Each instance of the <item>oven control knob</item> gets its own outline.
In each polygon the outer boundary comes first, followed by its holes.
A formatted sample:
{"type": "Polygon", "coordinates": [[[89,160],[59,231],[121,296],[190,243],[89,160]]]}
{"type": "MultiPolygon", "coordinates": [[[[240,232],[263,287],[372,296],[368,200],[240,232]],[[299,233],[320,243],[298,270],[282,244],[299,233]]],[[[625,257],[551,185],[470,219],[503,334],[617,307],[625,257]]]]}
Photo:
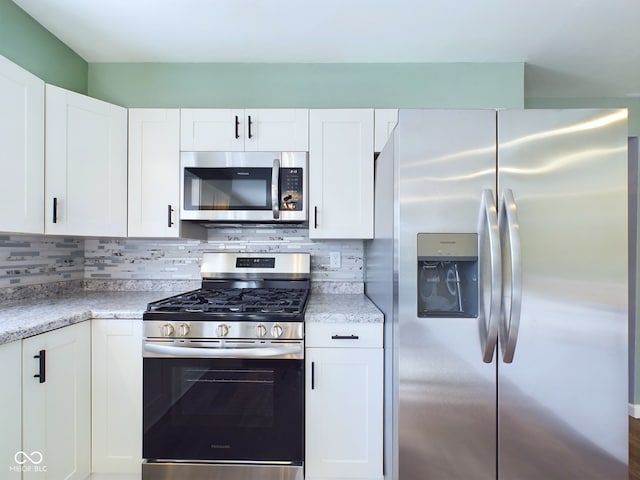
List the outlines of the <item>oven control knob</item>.
{"type": "Polygon", "coordinates": [[[174,331],[174,329],[173,325],[169,323],[165,323],[160,326],[161,331],[161,335],[164,336],[168,337],[173,335],[174,331]]]}
{"type": "Polygon", "coordinates": [[[256,335],[259,337],[264,337],[267,333],[267,329],[265,325],[263,324],[258,324],[255,329],[256,329],[256,335]]]}
{"type": "Polygon", "coordinates": [[[190,325],[187,323],[182,323],[178,324],[178,335],[183,337],[188,335],[190,331],[190,325]]]}
{"type": "Polygon", "coordinates": [[[283,332],[283,328],[282,326],[278,324],[274,324],[271,329],[271,334],[274,338],[278,338],[282,336],[283,332]]]}
{"type": "Polygon", "coordinates": [[[216,328],[216,330],[218,337],[224,337],[228,335],[229,331],[229,327],[227,324],[221,323],[216,328]]]}

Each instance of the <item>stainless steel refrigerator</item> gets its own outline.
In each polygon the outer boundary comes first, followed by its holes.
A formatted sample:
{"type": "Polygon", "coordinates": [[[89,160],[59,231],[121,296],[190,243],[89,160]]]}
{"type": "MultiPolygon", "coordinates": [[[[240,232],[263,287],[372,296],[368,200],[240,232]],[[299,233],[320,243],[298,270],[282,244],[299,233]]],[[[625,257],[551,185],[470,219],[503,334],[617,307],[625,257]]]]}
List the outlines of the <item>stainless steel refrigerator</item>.
{"type": "Polygon", "coordinates": [[[577,110],[400,110],[398,126],[375,164],[375,239],[365,242],[366,293],[385,314],[385,477],[394,480],[627,480],[628,325],[627,204],[627,113],[625,109],[577,110]]]}

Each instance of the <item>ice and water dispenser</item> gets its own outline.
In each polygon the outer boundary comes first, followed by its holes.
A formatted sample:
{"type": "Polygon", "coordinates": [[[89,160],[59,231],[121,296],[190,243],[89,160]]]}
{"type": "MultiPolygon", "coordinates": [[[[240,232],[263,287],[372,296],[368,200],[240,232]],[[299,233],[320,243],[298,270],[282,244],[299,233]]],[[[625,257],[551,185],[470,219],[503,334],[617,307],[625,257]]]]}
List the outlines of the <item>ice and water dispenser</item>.
{"type": "Polygon", "coordinates": [[[453,234],[429,233],[419,233],[417,237],[417,255],[418,317],[478,317],[478,242],[476,233],[457,233],[453,234]]]}

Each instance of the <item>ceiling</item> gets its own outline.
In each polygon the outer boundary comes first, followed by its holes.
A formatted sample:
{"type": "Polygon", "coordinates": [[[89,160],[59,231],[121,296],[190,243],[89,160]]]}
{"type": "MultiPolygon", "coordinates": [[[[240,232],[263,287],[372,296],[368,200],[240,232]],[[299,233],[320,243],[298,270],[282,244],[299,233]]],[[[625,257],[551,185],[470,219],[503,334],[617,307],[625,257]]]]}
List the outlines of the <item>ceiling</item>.
{"type": "Polygon", "coordinates": [[[525,93],[527,97],[640,97],[640,2],[634,0],[13,0],[19,6],[88,62],[349,62],[427,62],[527,62],[525,93]]]}

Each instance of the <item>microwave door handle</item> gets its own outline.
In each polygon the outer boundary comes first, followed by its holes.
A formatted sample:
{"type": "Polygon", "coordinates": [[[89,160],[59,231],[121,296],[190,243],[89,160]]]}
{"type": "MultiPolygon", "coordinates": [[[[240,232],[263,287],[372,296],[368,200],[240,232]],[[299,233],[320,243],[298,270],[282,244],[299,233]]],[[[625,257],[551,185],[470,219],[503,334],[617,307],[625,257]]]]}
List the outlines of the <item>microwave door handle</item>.
{"type": "Polygon", "coordinates": [[[279,202],[279,181],[280,159],[274,159],[272,168],[271,191],[272,209],[273,215],[273,219],[280,219],[279,202]]]}

